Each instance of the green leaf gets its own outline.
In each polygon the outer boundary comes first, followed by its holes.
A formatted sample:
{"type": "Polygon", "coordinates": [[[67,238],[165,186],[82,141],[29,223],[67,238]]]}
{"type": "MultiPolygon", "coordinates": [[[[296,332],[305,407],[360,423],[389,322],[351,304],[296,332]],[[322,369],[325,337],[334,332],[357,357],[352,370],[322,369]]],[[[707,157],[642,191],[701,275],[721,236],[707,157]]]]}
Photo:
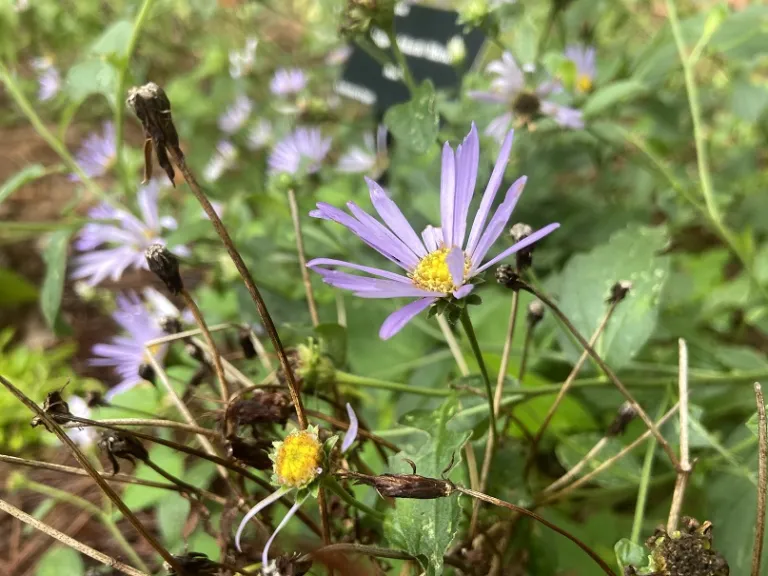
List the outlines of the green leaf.
{"type": "Polygon", "coordinates": [[[416,153],[420,154],[425,153],[436,140],[438,132],[438,113],[436,107],[436,95],[431,81],[427,80],[416,89],[410,101],[405,103],[394,106],[387,111],[384,118],[384,122],[399,142],[416,153]]]}
{"type": "Polygon", "coordinates": [[[94,55],[107,57],[114,56],[120,56],[125,53],[133,31],[133,23],[126,20],[121,20],[114,23],[106,30],[102,34],[92,45],[90,51],[94,55]]]}
{"type": "Polygon", "coordinates": [[[628,539],[624,538],[616,543],[614,547],[616,558],[622,572],[628,566],[632,566],[639,569],[647,564],[647,553],[644,548],[628,539]]]}
{"type": "Polygon", "coordinates": [[[629,79],[613,83],[603,87],[594,92],[585,104],[583,109],[585,116],[593,116],[617,104],[623,103],[644,93],[648,89],[644,84],[636,80],[629,79]]]}
{"type": "Polygon", "coordinates": [[[0,308],[5,308],[31,302],[37,299],[38,293],[37,288],[22,276],[11,270],[5,269],[0,269],[0,308]]]}
{"type": "MultiPolygon", "coordinates": [[[[168,491],[163,489],[131,484],[127,486],[123,494],[123,499],[126,505],[134,511],[145,508],[163,499],[168,496],[168,491]]],[[[183,479],[184,475],[182,454],[178,453],[166,446],[156,445],[150,451],[149,455],[151,460],[170,474],[183,479]]],[[[143,463],[138,466],[134,475],[138,478],[166,483],[169,481],[143,463]]]]}
{"type": "Polygon", "coordinates": [[[46,265],[46,272],[41,292],[41,309],[48,324],[53,330],[60,306],[65,278],[67,251],[70,234],[70,230],[60,230],[52,234],[43,253],[43,258],[46,265]]]}
{"type": "Polygon", "coordinates": [[[315,326],[315,332],[320,339],[321,352],[329,356],[337,368],[342,368],[346,365],[347,353],[347,329],[339,324],[331,323],[328,323],[315,326]]]}
{"type": "MultiPolygon", "coordinates": [[[[632,288],[624,301],[618,305],[602,336],[595,347],[605,361],[615,370],[621,369],[636,355],[654,331],[657,322],[659,298],[669,272],[669,257],[659,255],[668,242],[665,228],[630,227],[613,235],[606,245],[597,247],[589,253],[574,255],[567,264],[562,275],[560,308],[588,341],[607,311],[606,299],[613,284],[624,279],[632,282],[632,288]]],[[[558,334],[560,344],[567,357],[575,362],[582,352],[571,339],[566,330],[561,330],[558,334]]]]}
{"type": "Polygon", "coordinates": [[[68,576],[78,576],[82,575],[84,571],[84,567],[82,559],[79,553],[72,548],[61,546],[55,546],[46,552],[40,560],[36,572],[36,576],[58,576],[66,574],[68,576]]]}
{"type": "MultiPolygon", "coordinates": [[[[393,547],[405,550],[417,557],[429,576],[439,576],[443,571],[443,556],[453,541],[459,528],[460,512],[457,494],[449,497],[431,500],[420,500],[400,499],[385,524],[385,534],[393,547]]],[[[409,465],[403,461],[406,457],[415,463],[419,475],[435,478],[440,478],[453,457],[458,461],[461,449],[469,434],[449,431],[447,425],[457,410],[457,401],[451,398],[433,413],[422,413],[417,417],[409,419],[408,425],[426,431],[430,436],[429,440],[415,453],[402,452],[390,458],[390,469],[397,473],[411,473],[409,465]]]]}
{"type": "Polygon", "coordinates": [[[66,89],[71,99],[75,101],[83,100],[92,94],[102,94],[109,98],[113,98],[116,87],[117,77],[115,68],[106,61],[98,59],[91,59],[77,64],[68,71],[66,78],[66,89]]]}
{"type": "Polygon", "coordinates": [[[0,204],[4,201],[14,192],[26,184],[43,176],[46,174],[45,167],[40,164],[33,164],[27,166],[6,180],[0,187],[0,204]]]}
{"type": "MultiPolygon", "coordinates": [[[[642,467],[637,455],[630,453],[596,476],[593,482],[606,487],[624,487],[637,485],[642,473],[642,467]]],[[[594,433],[583,433],[570,436],[564,435],[556,449],[557,458],[567,470],[573,468],[594,446],[601,439],[601,435],[594,433]]],[[[625,446],[619,438],[609,438],[602,450],[578,473],[579,478],[593,471],[610,458],[617,455],[625,446]]]]}
{"type": "Polygon", "coordinates": [[[176,493],[171,493],[164,497],[160,502],[157,508],[157,519],[161,534],[167,547],[172,548],[182,540],[184,526],[186,522],[191,508],[189,500],[176,493]]]}

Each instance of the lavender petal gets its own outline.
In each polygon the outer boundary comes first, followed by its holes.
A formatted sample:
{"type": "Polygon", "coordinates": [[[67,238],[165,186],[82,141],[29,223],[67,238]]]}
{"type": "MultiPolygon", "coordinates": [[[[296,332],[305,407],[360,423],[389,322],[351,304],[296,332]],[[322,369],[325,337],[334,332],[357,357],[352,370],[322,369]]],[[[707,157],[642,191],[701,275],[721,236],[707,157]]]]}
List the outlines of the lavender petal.
{"type": "Polygon", "coordinates": [[[383,323],[379,332],[379,337],[383,340],[387,340],[399,332],[408,322],[435,302],[437,298],[423,298],[410,303],[391,314],[383,323]]]}

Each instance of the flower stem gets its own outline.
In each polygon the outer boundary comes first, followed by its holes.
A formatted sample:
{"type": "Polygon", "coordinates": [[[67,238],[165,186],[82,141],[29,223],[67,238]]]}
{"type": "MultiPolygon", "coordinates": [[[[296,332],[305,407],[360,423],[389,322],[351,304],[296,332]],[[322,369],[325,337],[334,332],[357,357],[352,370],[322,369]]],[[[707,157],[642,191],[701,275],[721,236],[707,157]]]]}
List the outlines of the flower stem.
{"type": "Polygon", "coordinates": [[[411,386],[407,384],[399,383],[356,375],[340,371],[336,371],[336,379],[338,383],[342,384],[388,390],[398,392],[404,392],[416,394],[424,396],[447,397],[457,393],[448,389],[435,389],[415,386],[411,386]]]}
{"type": "Polygon", "coordinates": [[[104,526],[134,564],[141,570],[145,572],[150,572],[150,570],[133,548],[126,540],[117,526],[110,516],[94,504],[83,498],[65,491],[24,478],[21,486],[23,489],[33,491],[51,498],[71,505],[82,509],[98,519],[104,526]]]}
{"type": "Polygon", "coordinates": [[[140,33],[148,16],[154,0],[144,0],[134,22],[133,27],[118,75],[117,89],[115,95],[115,112],[114,117],[116,141],[115,155],[117,170],[124,185],[129,183],[123,156],[124,112],[123,100],[127,87],[128,77],[131,60],[137,44],[140,33]]]}
{"type": "Polygon", "coordinates": [[[380,521],[384,521],[385,515],[378,511],[373,509],[356,499],[340,485],[334,477],[330,476],[326,476],[323,481],[324,485],[331,491],[340,497],[343,501],[364,513],[380,521]]]}
{"type": "Polygon", "coordinates": [[[388,32],[388,36],[390,40],[392,51],[397,62],[402,72],[404,82],[412,96],[415,92],[416,88],[415,82],[406,59],[398,45],[397,41],[397,37],[393,20],[393,22],[388,32]]]}
{"type": "Polygon", "coordinates": [[[460,316],[461,322],[471,346],[473,352],[478,363],[486,390],[487,398],[489,405],[490,433],[495,441],[497,432],[496,427],[496,417],[494,407],[494,396],[489,376],[468,312],[467,308],[464,308],[460,316]]]}
{"type": "Polygon", "coordinates": [[[309,271],[306,265],[306,258],[298,205],[294,190],[291,187],[288,191],[288,200],[295,234],[297,251],[302,279],[304,284],[306,297],[311,320],[314,327],[318,326],[320,322],[315,298],[310,276],[309,271]]]}

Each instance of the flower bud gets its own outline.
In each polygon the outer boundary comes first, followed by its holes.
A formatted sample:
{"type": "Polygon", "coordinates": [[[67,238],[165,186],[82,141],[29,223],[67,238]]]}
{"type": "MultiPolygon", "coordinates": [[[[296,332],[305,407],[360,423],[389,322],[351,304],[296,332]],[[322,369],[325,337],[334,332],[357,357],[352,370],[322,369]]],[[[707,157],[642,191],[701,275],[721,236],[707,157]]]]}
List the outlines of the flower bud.
{"type": "Polygon", "coordinates": [[[328,387],[334,383],[336,376],[336,372],[333,363],[328,356],[322,353],[317,342],[311,339],[306,345],[299,345],[296,349],[296,353],[297,363],[295,372],[302,382],[302,387],[309,389],[323,389],[328,387]]]}
{"type": "MultiPolygon", "coordinates": [[[[527,269],[532,265],[532,257],[534,246],[533,244],[520,250],[516,253],[517,272],[522,272],[527,269]]],[[[533,233],[533,229],[528,225],[524,223],[517,223],[510,229],[509,234],[515,244],[525,239],[533,233]]]]}
{"type": "Polygon", "coordinates": [[[612,437],[622,435],[624,434],[629,423],[636,417],[637,413],[635,409],[631,403],[625,402],[620,407],[616,416],[606,431],[606,436],[612,437]]]}
{"type": "Polygon", "coordinates": [[[145,251],[145,256],[150,269],[166,286],[171,294],[178,295],[183,289],[183,283],[179,271],[179,266],[178,259],[167,248],[160,244],[151,244],[145,251]]]}
{"type": "Polygon", "coordinates": [[[544,304],[539,300],[534,300],[528,305],[527,312],[527,320],[530,327],[532,329],[544,318],[545,310],[544,304]]]}
{"type": "Polygon", "coordinates": [[[632,281],[623,280],[615,283],[611,288],[610,296],[607,300],[607,303],[616,304],[622,301],[628,294],[632,287],[632,281]]]}
{"type": "Polygon", "coordinates": [[[138,372],[138,376],[154,385],[156,384],[156,374],[154,368],[150,364],[146,363],[139,364],[138,372]]]}
{"type": "Polygon", "coordinates": [[[498,283],[512,290],[519,290],[519,283],[521,279],[519,275],[511,265],[500,265],[496,270],[495,276],[498,283]]]}

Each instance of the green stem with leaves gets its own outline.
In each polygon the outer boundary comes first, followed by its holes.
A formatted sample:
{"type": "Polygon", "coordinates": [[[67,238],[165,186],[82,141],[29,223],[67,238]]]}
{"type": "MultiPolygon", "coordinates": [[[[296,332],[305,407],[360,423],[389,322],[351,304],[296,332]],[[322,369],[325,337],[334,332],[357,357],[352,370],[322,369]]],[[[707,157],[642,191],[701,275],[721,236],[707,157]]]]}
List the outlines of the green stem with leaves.
{"type": "Polygon", "coordinates": [[[123,57],[123,61],[118,74],[114,117],[116,140],[115,156],[117,169],[123,182],[128,184],[128,176],[123,158],[124,140],[124,127],[125,107],[123,101],[127,88],[130,65],[132,57],[138,43],[138,38],[150,12],[154,0],[144,0],[142,5],[134,21],[132,32],[123,57]]]}
{"type": "Polygon", "coordinates": [[[416,88],[415,82],[406,59],[401,50],[397,42],[397,37],[393,21],[393,23],[388,32],[388,36],[390,40],[392,51],[396,61],[402,72],[404,82],[412,96],[415,92],[416,88]]]}
{"type": "Polygon", "coordinates": [[[494,395],[490,379],[482,354],[480,347],[475,334],[467,308],[462,309],[460,319],[463,327],[481,372],[482,378],[485,386],[487,398],[489,406],[490,433],[495,439],[497,432],[495,411],[494,408],[494,395]]]}

